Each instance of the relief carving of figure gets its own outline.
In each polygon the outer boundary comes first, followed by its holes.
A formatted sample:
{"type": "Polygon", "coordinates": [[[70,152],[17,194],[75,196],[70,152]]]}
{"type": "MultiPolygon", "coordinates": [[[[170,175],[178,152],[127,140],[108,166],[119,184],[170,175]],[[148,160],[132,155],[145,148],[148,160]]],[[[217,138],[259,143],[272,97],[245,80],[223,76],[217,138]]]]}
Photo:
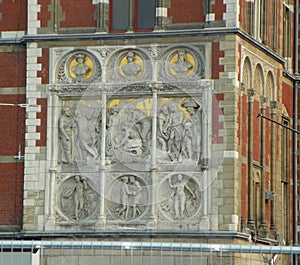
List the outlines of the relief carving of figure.
{"type": "Polygon", "coordinates": [[[150,119],[142,110],[136,109],[128,109],[123,112],[119,125],[119,129],[115,134],[114,140],[116,148],[122,149],[122,150],[135,156],[143,155],[147,155],[149,152],[148,144],[149,146],[150,133],[151,123],[150,119]]]}
{"type": "Polygon", "coordinates": [[[187,197],[191,197],[190,199],[193,204],[196,199],[196,195],[189,186],[188,186],[186,181],[181,174],[178,174],[176,179],[171,177],[168,179],[170,188],[173,189],[173,194],[172,194],[170,199],[171,201],[169,206],[172,210],[174,217],[174,219],[178,220],[179,219],[183,219],[187,214],[188,209],[187,208],[187,197]]]}
{"type": "Polygon", "coordinates": [[[78,156],[78,160],[88,160],[92,159],[96,160],[98,157],[97,141],[98,142],[96,131],[97,115],[97,111],[88,108],[78,107],[76,110],[76,121],[78,129],[78,156]]]}
{"type": "Polygon", "coordinates": [[[136,76],[141,70],[141,66],[135,62],[135,53],[131,51],[128,51],[127,56],[126,54],[127,63],[121,67],[121,69],[126,76],[136,76]]]}
{"type": "Polygon", "coordinates": [[[70,218],[77,220],[81,220],[91,215],[95,210],[97,206],[98,194],[88,185],[87,180],[84,176],[79,175],[75,175],[64,182],[61,188],[60,193],[60,206],[63,213],[70,218]]]}
{"type": "Polygon", "coordinates": [[[107,128],[106,137],[106,154],[108,157],[112,157],[113,153],[114,143],[113,141],[114,137],[113,133],[116,131],[118,131],[119,115],[120,107],[119,105],[115,105],[110,109],[108,110],[107,117],[106,130],[107,128]]]}
{"type": "Polygon", "coordinates": [[[178,74],[180,75],[184,75],[186,74],[188,70],[189,70],[194,66],[189,62],[187,61],[186,52],[184,50],[180,50],[177,52],[178,56],[177,61],[171,64],[172,69],[178,74]]]}
{"type": "Polygon", "coordinates": [[[184,138],[182,152],[183,159],[191,159],[199,162],[201,157],[202,145],[202,110],[199,104],[193,99],[187,98],[182,103],[182,107],[184,107],[191,116],[184,122],[184,138]]]}
{"type": "Polygon", "coordinates": [[[166,149],[170,160],[174,162],[178,162],[180,155],[181,147],[182,143],[183,125],[183,111],[179,110],[174,102],[171,101],[163,105],[159,113],[158,118],[158,147],[162,150],[166,149]]]}
{"type": "Polygon", "coordinates": [[[67,107],[62,110],[62,114],[59,120],[59,135],[61,148],[60,151],[60,161],[63,163],[72,163],[73,161],[73,148],[75,132],[76,125],[70,109],[70,108],[67,107]]]}
{"type": "Polygon", "coordinates": [[[77,63],[76,65],[72,67],[72,71],[75,73],[76,77],[76,79],[82,80],[84,79],[86,74],[90,71],[90,67],[89,66],[85,64],[85,61],[86,55],[82,53],[79,53],[75,55],[75,59],[77,63]]]}
{"type": "Polygon", "coordinates": [[[123,176],[122,178],[121,176],[120,194],[120,198],[121,208],[116,209],[117,215],[121,218],[126,219],[130,218],[134,219],[142,214],[142,210],[139,208],[140,200],[140,195],[142,190],[141,186],[139,182],[135,177],[136,176],[123,176]]]}

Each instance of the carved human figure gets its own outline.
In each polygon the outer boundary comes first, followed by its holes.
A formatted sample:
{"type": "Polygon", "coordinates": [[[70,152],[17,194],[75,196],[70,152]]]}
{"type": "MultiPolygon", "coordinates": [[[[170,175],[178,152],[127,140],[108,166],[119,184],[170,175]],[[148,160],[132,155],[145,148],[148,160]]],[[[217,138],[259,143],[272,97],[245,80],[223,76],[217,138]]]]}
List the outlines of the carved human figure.
{"type": "Polygon", "coordinates": [[[135,53],[131,51],[128,51],[126,56],[127,62],[127,64],[122,65],[121,69],[126,76],[136,76],[141,70],[141,69],[140,65],[135,62],[135,53]]]}
{"type": "Polygon", "coordinates": [[[139,182],[135,177],[136,176],[123,176],[121,178],[120,195],[121,209],[117,210],[118,212],[118,216],[125,219],[130,218],[135,218],[141,214],[142,212],[138,205],[140,203],[139,194],[140,196],[142,190],[141,186],[139,182]]]}
{"type": "Polygon", "coordinates": [[[120,196],[120,200],[122,207],[119,211],[118,213],[119,217],[124,217],[125,219],[128,217],[129,209],[129,193],[128,180],[128,176],[123,176],[121,179],[120,196]]]}
{"type": "Polygon", "coordinates": [[[136,109],[132,109],[128,114],[128,121],[130,125],[132,127],[131,131],[136,131],[139,135],[140,138],[142,142],[142,150],[143,154],[148,152],[148,143],[151,125],[151,121],[150,120],[142,110],[136,109]]]}
{"type": "Polygon", "coordinates": [[[167,131],[167,127],[169,124],[169,113],[167,104],[164,104],[161,108],[158,114],[158,118],[157,120],[158,126],[157,145],[158,148],[164,151],[167,151],[167,145],[166,143],[169,138],[168,135],[167,131]]]}
{"type": "Polygon", "coordinates": [[[142,189],[140,183],[136,179],[134,176],[130,176],[129,179],[129,202],[130,206],[132,209],[132,218],[136,218],[135,217],[140,215],[141,214],[141,210],[137,206],[139,202],[139,194],[141,193],[142,189]]]}
{"type": "Polygon", "coordinates": [[[183,121],[183,112],[180,110],[178,110],[177,106],[174,102],[170,101],[168,104],[168,109],[169,115],[168,122],[169,123],[165,124],[164,132],[167,136],[167,150],[170,158],[172,162],[177,162],[179,158],[182,143],[182,139],[183,127],[182,125],[183,121]]]}
{"type": "Polygon", "coordinates": [[[177,53],[178,56],[177,61],[171,64],[172,69],[178,74],[180,75],[184,75],[186,74],[188,70],[189,70],[194,66],[189,62],[187,60],[186,53],[184,50],[181,50],[177,51],[177,53]]]}
{"type": "Polygon", "coordinates": [[[182,158],[182,159],[186,159],[190,160],[193,159],[193,135],[192,126],[193,126],[191,122],[185,122],[183,125],[184,129],[181,152],[182,158]]]}
{"type": "Polygon", "coordinates": [[[195,100],[188,98],[182,102],[182,107],[184,107],[190,115],[190,116],[184,123],[185,132],[184,133],[187,137],[186,139],[190,138],[192,141],[190,147],[186,146],[184,151],[183,154],[182,152],[183,158],[191,159],[196,161],[200,161],[202,148],[202,110],[200,106],[195,100]]]}
{"type": "Polygon", "coordinates": [[[74,130],[76,126],[75,123],[74,119],[71,112],[70,108],[66,107],[64,108],[63,108],[61,117],[59,119],[59,135],[61,147],[60,154],[61,159],[60,159],[62,163],[72,163],[73,159],[72,157],[73,145],[74,130]]]}
{"type": "Polygon", "coordinates": [[[115,132],[114,142],[117,144],[115,146],[132,155],[144,155],[148,154],[149,150],[148,149],[148,145],[150,130],[151,125],[150,120],[142,110],[136,109],[126,109],[122,114],[121,120],[119,126],[120,126],[118,132],[115,132]]]}
{"type": "Polygon", "coordinates": [[[73,178],[75,178],[76,183],[74,187],[74,200],[75,212],[75,216],[76,220],[79,220],[80,218],[80,213],[83,209],[85,201],[85,192],[87,189],[86,179],[82,176],[77,175],[73,178]]]}
{"type": "Polygon", "coordinates": [[[110,157],[112,156],[113,148],[113,140],[114,138],[113,133],[119,130],[118,126],[119,116],[120,107],[119,105],[115,105],[110,109],[108,111],[106,127],[107,128],[106,139],[106,155],[110,157]]]}
{"type": "Polygon", "coordinates": [[[91,156],[94,160],[98,158],[97,142],[96,130],[96,126],[97,118],[93,112],[87,109],[78,107],[76,111],[76,121],[78,128],[78,137],[79,155],[79,159],[82,160],[89,159],[91,156]]]}
{"type": "Polygon", "coordinates": [[[58,196],[59,200],[58,204],[62,213],[66,216],[73,219],[77,220],[81,220],[89,217],[96,213],[98,205],[98,200],[99,196],[96,190],[92,188],[93,183],[83,176],[79,175],[73,175],[73,176],[65,180],[62,184],[59,191],[58,196]]]}
{"type": "Polygon", "coordinates": [[[177,180],[176,180],[172,182],[172,178],[170,177],[169,179],[169,183],[170,187],[174,190],[173,207],[174,207],[175,219],[180,219],[184,218],[184,214],[186,209],[186,195],[185,190],[187,190],[191,195],[193,199],[197,199],[194,193],[188,186],[186,182],[181,174],[177,174],[177,180]]]}
{"type": "Polygon", "coordinates": [[[75,55],[75,59],[77,63],[76,65],[72,67],[72,71],[75,73],[76,77],[76,79],[84,79],[88,71],[90,71],[90,67],[89,66],[85,64],[85,61],[86,55],[82,53],[79,53],[75,55]]]}

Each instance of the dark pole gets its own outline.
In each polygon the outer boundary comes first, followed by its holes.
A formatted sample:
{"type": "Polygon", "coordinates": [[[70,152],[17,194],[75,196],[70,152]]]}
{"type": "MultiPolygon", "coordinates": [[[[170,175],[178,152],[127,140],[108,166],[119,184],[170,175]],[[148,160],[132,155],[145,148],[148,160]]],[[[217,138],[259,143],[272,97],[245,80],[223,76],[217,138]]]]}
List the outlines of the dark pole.
{"type": "MultiPolygon", "coordinates": [[[[294,76],[296,77],[294,81],[293,92],[293,130],[297,131],[298,124],[297,119],[298,121],[298,75],[299,77],[298,70],[298,35],[299,25],[298,27],[299,21],[299,11],[298,4],[299,0],[295,0],[294,3],[294,43],[294,76]]],[[[297,229],[298,223],[298,207],[297,209],[298,203],[298,185],[297,166],[298,168],[297,161],[297,134],[295,131],[293,134],[293,238],[294,246],[298,246],[298,233],[297,229]]],[[[293,255],[293,261],[294,265],[298,265],[298,255],[293,255]]]]}

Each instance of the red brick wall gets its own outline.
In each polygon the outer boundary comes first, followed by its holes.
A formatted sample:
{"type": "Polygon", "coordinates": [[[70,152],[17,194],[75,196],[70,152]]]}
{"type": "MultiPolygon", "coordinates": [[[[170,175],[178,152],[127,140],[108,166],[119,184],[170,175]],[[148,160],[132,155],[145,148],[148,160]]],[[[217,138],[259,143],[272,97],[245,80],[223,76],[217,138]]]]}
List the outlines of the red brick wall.
{"type": "Polygon", "coordinates": [[[259,102],[255,101],[254,100],[253,107],[253,160],[259,162],[260,162],[260,157],[261,144],[260,142],[261,138],[260,125],[260,121],[262,121],[258,118],[256,118],[257,114],[260,113],[260,106],[259,102]]]}
{"type": "Polygon", "coordinates": [[[205,20],[204,9],[202,4],[202,0],[192,0],[188,1],[184,0],[177,0],[171,2],[171,6],[168,10],[168,16],[172,17],[172,23],[197,23],[204,22],[205,20]]]}
{"type": "Polygon", "coordinates": [[[39,13],[38,14],[38,19],[39,19],[41,24],[39,25],[42,27],[46,27],[48,26],[48,22],[51,18],[51,12],[49,11],[49,7],[51,3],[51,0],[39,0],[38,3],[38,5],[39,3],[41,8],[39,13]]]}
{"type": "Polygon", "coordinates": [[[248,193],[248,189],[247,172],[247,165],[244,163],[242,163],[241,168],[241,193],[242,191],[241,198],[241,202],[242,216],[245,222],[247,222],[248,214],[248,199],[247,197],[248,193]]]}
{"type": "Polygon", "coordinates": [[[49,49],[47,48],[43,48],[42,51],[42,57],[39,57],[37,61],[37,62],[41,64],[42,67],[40,72],[39,70],[37,76],[42,78],[42,84],[49,84],[49,49]]]}
{"type": "Polygon", "coordinates": [[[224,66],[219,64],[219,59],[224,57],[224,51],[221,51],[220,48],[220,44],[218,43],[212,43],[212,79],[219,79],[219,73],[224,72],[224,66]]]}
{"type": "Polygon", "coordinates": [[[0,11],[2,15],[2,19],[0,19],[0,31],[25,31],[27,27],[27,1],[16,1],[2,0],[4,1],[0,1],[0,11]]]}
{"type": "Polygon", "coordinates": [[[223,109],[219,107],[219,102],[225,99],[223,94],[216,94],[213,99],[212,106],[212,143],[214,144],[223,143],[224,141],[223,136],[220,136],[219,130],[224,129],[224,125],[220,116],[223,116],[223,109]]]}
{"type": "Polygon", "coordinates": [[[245,24],[247,24],[246,20],[247,16],[247,5],[246,1],[242,0],[239,0],[240,9],[239,18],[240,25],[242,29],[246,30],[247,25],[245,24]]]}
{"type": "Polygon", "coordinates": [[[242,134],[241,140],[242,138],[241,145],[241,150],[242,156],[246,157],[247,155],[247,151],[248,133],[247,126],[248,114],[247,99],[247,95],[245,94],[243,94],[242,99],[242,103],[243,107],[242,108],[242,130],[241,134],[242,134]]]}
{"type": "Polygon", "coordinates": [[[23,205],[22,207],[23,199],[23,163],[0,163],[0,225],[21,225],[22,223],[23,205]]]}
{"type": "Polygon", "coordinates": [[[282,101],[286,108],[288,112],[289,117],[293,117],[293,87],[289,85],[288,84],[283,82],[282,85],[282,101]]]}
{"type": "Polygon", "coordinates": [[[216,21],[220,21],[223,20],[223,14],[226,13],[226,4],[223,3],[223,0],[215,0],[215,4],[212,5],[212,13],[215,13],[215,19],[216,21]]]}
{"type": "Polygon", "coordinates": [[[1,71],[0,76],[0,88],[3,87],[25,87],[26,83],[26,56],[25,52],[0,52],[0,67],[1,71]]]}
{"type": "MultiPolygon", "coordinates": [[[[0,136],[1,134],[0,141],[0,156],[12,156],[17,155],[19,145],[24,146],[25,121],[25,109],[20,107],[12,106],[0,106],[0,136]]],[[[0,103],[25,103],[25,95],[0,95],[0,103]]]]}
{"type": "Polygon", "coordinates": [[[95,12],[95,5],[92,4],[92,1],[76,1],[76,5],[73,0],[63,0],[65,1],[61,1],[61,5],[62,11],[64,14],[64,21],[61,21],[60,26],[60,27],[64,28],[75,27],[96,27],[95,12]]]}
{"type": "Polygon", "coordinates": [[[36,145],[39,146],[46,146],[47,128],[47,99],[38,99],[37,104],[41,106],[41,112],[37,113],[37,119],[39,119],[41,120],[41,124],[39,127],[38,126],[36,131],[40,133],[40,140],[37,140],[36,145]]]}

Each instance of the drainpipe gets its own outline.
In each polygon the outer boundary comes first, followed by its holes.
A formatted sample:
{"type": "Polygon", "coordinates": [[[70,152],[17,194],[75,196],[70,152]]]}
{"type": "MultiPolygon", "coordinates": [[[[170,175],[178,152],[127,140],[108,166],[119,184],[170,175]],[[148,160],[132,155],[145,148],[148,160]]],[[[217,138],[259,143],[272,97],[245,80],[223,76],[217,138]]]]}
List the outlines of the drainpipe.
{"type": "MultiPolygon", "coordinates": [[[[298,1],[300,0],[295,0],[294,3],[295,7],[294,18],[294,73],[295,79],[293,89],[293,129],[297,131],[298,123],[297,125],[298,113],[298,79],[299,75],[298,70],[298,22],[299,24],[298,18],[299,14],[298,1]]],[[[298,203],[297,188],[298,184],[297,169],[297,133],[293,131],[293,172],[292,170],[293,178],[293,241],[295,246],[299,245],[298,244],[298,233],[297,229],[298,215],[298,211],[297,207],[298,203]]],[[[297,264],[297,255],[294,255],[294,264],[297,264]]]]}

